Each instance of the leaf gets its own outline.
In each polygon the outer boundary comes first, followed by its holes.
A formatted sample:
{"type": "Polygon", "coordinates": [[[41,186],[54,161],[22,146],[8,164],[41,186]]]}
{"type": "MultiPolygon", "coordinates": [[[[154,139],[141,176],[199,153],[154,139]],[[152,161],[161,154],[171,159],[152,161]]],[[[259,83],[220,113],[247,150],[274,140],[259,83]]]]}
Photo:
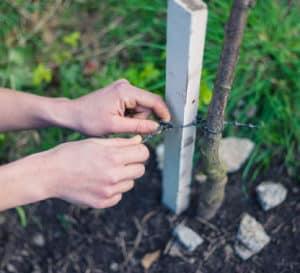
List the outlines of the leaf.
{"type": "Polygon", "coordinates": [[[158,260],[160,256],[161,252],[162,251],[158,250],[157,251],[149,253],[148,253],[143,257],[141,262],[143,267],[144,267],[145,270],[148,270],[152,265],[152,264],[158,260]]]}
{"type": "Polygon", "coordinates": [[[44,65],[42,64],[40,64],[34,69],[33,74],[33,83],[37,86],[44,82],[49,83],[52,79],[52,71],[44,65]]]}
{"type": "Polygon", "coordinates": [[[148,63],[146,63],[144,69],[141,71],[140,76],[141,80],[147,80],[155,78],[160,74],[160,72],[159,70],[155,68],[154,63],[150,62],[148,63]]]}
{"type": "Polygon", "coordinates": [[[15,65],[17,66],[15,66],[7,70],[8,77],[10,85],[11,88],[16,89],[21,89],[25,86],[29,86],[32,85],[32,75],[30,70],[29,67],[24,66],[24,67],[15,65]]]}
{"type": "Polygon", "coordinates": [[[31,47],[12,47],[14,48],[10,48],[8,52],[8,62],[16,65],[25,65],[25,64],[30,62],[32,58],[32,50],[29,48],[31,47]]]}
{"type": "Polygon", "coordinates": [[[200,91],[199,104],[199,108],[200,108],[204,105],[208,105],[210,102],[212,98],[212,90],[210,89],[208,84],[207,81],[203,80],[202,79],[200,86],[200,91]]]}
{"type": "Polygon", "coordinates": [[[79,41],[80,37],[80,33],[78,32],[74,32],[70,34],[63,37],[63,42],[67,45],[71,46],[73,48],[77,48],[78,46],[79,41]]]}
{"type": "Polygon", "coordinates": [[[27,226],[27,218],[26,213],[23,207],[16,207],[16,210],[19,217],[20,223],[23,228],[27,226]]]}
{"type": "Polygon", "coordinates": [[[5,136],[2,132],[0,135],[0,143],[5,141],[5,136]]]}

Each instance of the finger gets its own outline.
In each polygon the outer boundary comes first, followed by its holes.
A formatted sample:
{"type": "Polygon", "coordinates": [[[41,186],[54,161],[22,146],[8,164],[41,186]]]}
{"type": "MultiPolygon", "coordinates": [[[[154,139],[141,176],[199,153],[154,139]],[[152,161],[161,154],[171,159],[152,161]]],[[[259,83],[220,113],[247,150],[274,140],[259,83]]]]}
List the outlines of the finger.
{"type": "Polygon", "coordinates": [[[102,139],[92,138],[91,141],[107,146],[127,146],[132,145],[139,144],[142,142],[142,138],[140,135],[136,135],[136,136],[129,138],[118,138],[102,139]]]}
{"type": "Polygon", "coordinates": [[[114,116],[114,122],[116,125],[114,128],[114,132],[117,133],[136,133],[147,134],[153,132],[158,129],[159,125],[157,122],[150,120],[138,119],[126,117],[114,116]]]}
{"type": "Polygon", "coordinates": [[[120,148],[118,155],[118,160],[122,163],[127,165],[128,164],[140,163],[144,162],[148,159],[150,154],[148,149],[145,145],[141,144],[136,145],[126,146],[120,148]]]}
{"type": "Polygon", "coordinates": [[[171,117],[168,109],[162,98],[158,95],[152,93],[135,87],[133,87],[135,90],[137,98],[138,105],[140,105],[152,109],[158,117],[165,121],[170,121],[171,117]]]}
{"type": "Polygon", "coordinates": [[[139,178],[144,175],[145,171],[145,167],[144,164],[132,164],[130,165],[124,166],[124,167],[120,169],[120,176],[118,181],[129,180],[134,180],[139,178]]]}
{"type": "Polygon", "coordinates": [[[123,181],[119,183],[115,184],[111,186],[113,194],[114,195],[121,193],[124,193],[130,191],[134,186],[134,180],[130,180],[126,181],[123,181]]]}
{"type": "Polygon", "coordinates": [[[151,109],[141,106],[137,106],[135,110],[137,112],[135,113],[130,117],[137,119],[148,119],[149,117],[152,113],[151,109]]]}
{"type": "Polygon", "coordinates": [[[102,199],[94,198],[89,202],[92,207],[97,208],[106,208],[111,207],[116,205],[120,202],[122,198],[122,194],[119,193],[111,197],[106,199],[102,199]]]}

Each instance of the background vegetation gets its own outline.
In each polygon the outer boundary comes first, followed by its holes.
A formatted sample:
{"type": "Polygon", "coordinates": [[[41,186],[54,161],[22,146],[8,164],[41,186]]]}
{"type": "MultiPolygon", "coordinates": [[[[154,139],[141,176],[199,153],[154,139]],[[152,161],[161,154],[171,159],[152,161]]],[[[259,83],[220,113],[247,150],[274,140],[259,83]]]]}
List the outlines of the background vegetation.
{"type": "MultiPolygon", "coordinates": [[[[119,78],[124,77],[137,86],[163,95],[165,80],[165,55],[166,1],[156,0],[130,0],[126,1],[108,0],[104,1],[94,0],[30,0],[5,0],[0,2],[0,85],[42,95],[76,97],[100,88],[119,78]]],[[[265,171],[272,165],[278,166],[294,177],[299,171],[300,141],[300,26],[299,22],[300,2],[296,0],[258,0],[256,6],[251,12],[243,43],[238,67],[227,111],[227,119],[262,124],[259,130],[227,128],[225,134],[251,138],[258,144],[244,172],[244,178],[255,178],[260,172],[265,171]]],[[[213,0],[207,2],[209,9],[209,17],[199,109],[204,116],[210,99],[222,43],[224,24],[228,18],[231,1],[213,0]]],[[[34,131],[18,133],[0,134],[0,162],[6,162],[36,151],[52,147],[63,141],[74,140],[81,137],[78,133],[59,129],[48,129],[38,132],[34,131]]]]}

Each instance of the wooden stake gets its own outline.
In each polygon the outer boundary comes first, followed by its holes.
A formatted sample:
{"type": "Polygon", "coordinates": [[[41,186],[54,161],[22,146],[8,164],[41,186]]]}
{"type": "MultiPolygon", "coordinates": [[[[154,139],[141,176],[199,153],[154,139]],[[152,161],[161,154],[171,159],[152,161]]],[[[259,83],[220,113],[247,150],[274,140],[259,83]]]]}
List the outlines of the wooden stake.
{"type": "MultiPolygon", "coordinates": [[[[167,52],[166,75],[166,99],[172,115],[172,123],[180,125],[186,124],[192,122],[195,118],[197,113],[199,96],[199,90],[207,19],[207,9],[205,4],[200,0],[168,0],[168,7],[167,32],[167,52]]],[[[192,127],[173,130],[165,134],[165,154],[163,178],[163,203],[176,213],[180,213],[186,209],[189,203],[190,187],[195,138],[196,129],[192,127]]]]}

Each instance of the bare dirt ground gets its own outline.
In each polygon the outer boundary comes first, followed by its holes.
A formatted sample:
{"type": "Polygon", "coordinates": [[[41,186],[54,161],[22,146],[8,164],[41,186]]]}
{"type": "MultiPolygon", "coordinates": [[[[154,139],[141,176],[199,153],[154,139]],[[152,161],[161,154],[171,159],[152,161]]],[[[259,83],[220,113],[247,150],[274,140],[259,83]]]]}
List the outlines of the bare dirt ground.
{"type": "Polygon", "coordinates": [[[113,208],[105,210],[82,209],[58,200],[50,200],[26,207],[28,218],[28,224],[26,228],[21,227],[16,211],[12,210],[0,214],[0,273],[8,272],[29,273],[98,273],[102,272],[135,273],[147,272],[152,273],[213,273],[217,272],[258,273],[296,273],[300,271],[300,187],[294,182],[289,180],[276,166],[267,174],[261,176],[257,181],[268,178],[274,178],[284,183],[289,190],[287,200],[280,206],[268,212],[263,212],[258,205],[253,193],[255,184],[245,194],[242,190],[240,174],[230,176],[225,203],[217,215],[212,221],[208,222],[195,216],[197,184],[193,186],[193,203],[190,209],[183,215],[176,217],[160,204],[161,192],[161,175],[157,168],[155,157],[153,154],[147,165],[147,173],[141,180],[137,181],[135,189],[126,195],[120,204],[113,208]],[[235,255],[233,248],[235,237],[241,216],[243,212],[247,212],[263,224],[266,231],[272,238],[271,242],[262,252],[245,262],[235,255]],[[168,245],[172,240],[172,231],[176,224],[183,221],[197,232],[204,238],[205,242],[192,254],[182,251],[178,257],[172,257],[166,250],[168,245]],[[145,254],[153,252],[158,250],[162,251],[159,257],[147,271],[143,268],[141,261],[145,254]]]}

